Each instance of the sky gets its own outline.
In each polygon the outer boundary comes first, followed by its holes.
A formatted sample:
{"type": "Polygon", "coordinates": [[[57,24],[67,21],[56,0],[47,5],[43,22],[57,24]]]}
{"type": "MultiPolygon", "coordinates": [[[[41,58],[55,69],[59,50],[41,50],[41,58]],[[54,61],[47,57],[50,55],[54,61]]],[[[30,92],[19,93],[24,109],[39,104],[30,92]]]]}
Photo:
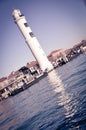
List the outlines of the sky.
{"type": "Polygon", "coordinates": [[[16,24],[14,22],[12,15],[13,9],[20,9],[20,10],[25,16],[30,27],[37,38],[39,42],[46,54],[47,56],[51,51],[61,49],[67,49],[72,47],[76,44],[81,42],[81,41],[86,39],[86,0],[0,0],[0,78],[6,76],[7,76],[13,71],[15,71],[24,66],[29,62],[35,60],[22,35],[16,24]]]}

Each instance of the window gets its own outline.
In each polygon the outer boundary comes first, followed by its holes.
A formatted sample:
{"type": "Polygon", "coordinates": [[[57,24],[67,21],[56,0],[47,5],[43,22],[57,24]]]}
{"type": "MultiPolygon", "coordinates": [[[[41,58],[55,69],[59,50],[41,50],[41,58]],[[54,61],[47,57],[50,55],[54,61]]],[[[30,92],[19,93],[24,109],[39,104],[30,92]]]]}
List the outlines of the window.
{"type": "Polygon", "coordinates": [[[25,15],[22,14],[18,16],[20,16],[21,17],[25,15]]]}
{"type": "Polygon", "coordinates": [[[32,38],[36,36],[32,33],[34,32],[31,32],[29,33],[32,38]]]}
{"type": "Polygon", "coordinates": [[[28,23],[24,23],[25,27],[28,27],[28,23]]]}

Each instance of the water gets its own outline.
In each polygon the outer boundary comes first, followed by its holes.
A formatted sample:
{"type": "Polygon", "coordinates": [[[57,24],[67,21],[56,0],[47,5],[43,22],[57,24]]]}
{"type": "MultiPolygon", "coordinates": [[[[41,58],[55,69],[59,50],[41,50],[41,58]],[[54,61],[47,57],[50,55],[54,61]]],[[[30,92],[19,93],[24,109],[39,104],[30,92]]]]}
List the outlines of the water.
{"type": "Polygon", "coordinates": [[[80,55],[80,56],[63,66],[58,68],[50,73],[49,73],[48,77],[47,77],[43,79],[38,83],[32,86],[28,89],[20,93],[1,102],[0,103],[0,130],[86,130],[86,55],[80,55]]]}

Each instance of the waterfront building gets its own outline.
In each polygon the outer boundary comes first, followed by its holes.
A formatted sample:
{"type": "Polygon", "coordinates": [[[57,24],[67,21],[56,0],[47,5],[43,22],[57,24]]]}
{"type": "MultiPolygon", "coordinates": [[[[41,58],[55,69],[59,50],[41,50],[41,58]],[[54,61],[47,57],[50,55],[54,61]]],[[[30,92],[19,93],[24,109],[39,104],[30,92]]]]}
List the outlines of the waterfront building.
{"type": "Polygon", "coordinates": [[[82,47],[84,46],[81,46],[80,49],[82,53],[86,52],[86,46],[82,47]]]}
{"type": "Polygon", "coordinates": [[[8,86],[8,81],[7,77],[4,77],[0,79],[0,89],[4,88],[7,84],[8,86]]]}
{"type": "Polygon", "coordinates": [[[31,73],[32,74],[36,74],[34,73],[40,74],[41,72],[41,70],[37,61],[30,61],[32,62],[28,62],[26,66],[27,67],[28,67],[31,73]]]}
{"type": "Polygon", "coordinates": [[[65,50],[61,49],[57,50],[55,50],[51,52],[48,56],[48,58],[52,63],[54,66],[58,66],[60,60],[61,63],[62,62],[64,61],[65,63],[68,62],[67,55],[65,52],[65,50]]]}

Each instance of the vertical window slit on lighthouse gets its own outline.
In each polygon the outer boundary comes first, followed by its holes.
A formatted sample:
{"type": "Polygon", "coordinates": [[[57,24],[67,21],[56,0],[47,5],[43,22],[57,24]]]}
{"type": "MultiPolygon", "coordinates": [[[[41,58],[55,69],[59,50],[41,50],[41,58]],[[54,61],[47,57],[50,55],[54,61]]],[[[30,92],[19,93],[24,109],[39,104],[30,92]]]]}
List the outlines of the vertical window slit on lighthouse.
{"type": "Polygon", "coordinates": [[[32,33],[34,32],[31,32],[29,33],[31,37],[35,37],[36,36],[32,33]]]}
{"type": "Polygon", "coordinates": [[[28,23],[24,23],[25,27],[28,27],[28,23]]]}
{"type": "Polygon", "coordinates": [[[20,16],[21,17],[25,15],[22,14],[18,16],[20,16]]]}

